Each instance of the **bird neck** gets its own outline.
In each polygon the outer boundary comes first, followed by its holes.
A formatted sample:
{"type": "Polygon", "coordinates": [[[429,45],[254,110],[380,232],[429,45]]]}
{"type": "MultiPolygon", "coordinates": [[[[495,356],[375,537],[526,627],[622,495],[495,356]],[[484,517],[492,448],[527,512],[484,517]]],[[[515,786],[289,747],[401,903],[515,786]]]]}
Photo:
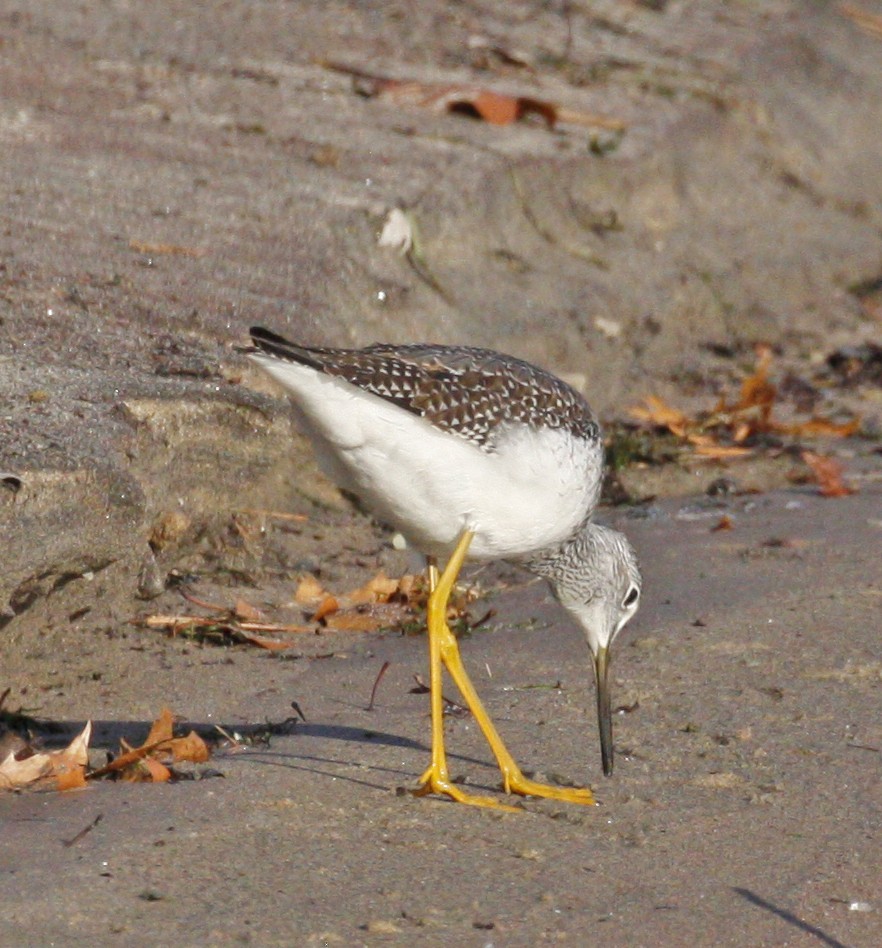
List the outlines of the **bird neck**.
{"type": "Polygon", "coordinates": [[[531,553],[519,561],[530,571],[546,578],[560,577],[562,563],[583,562],[587,559],[592,559],[591,555],[602,542],[603,535],[608,532],[608,528],[603,527],[587,519],[568,537],[559,543],[531,553]]]}

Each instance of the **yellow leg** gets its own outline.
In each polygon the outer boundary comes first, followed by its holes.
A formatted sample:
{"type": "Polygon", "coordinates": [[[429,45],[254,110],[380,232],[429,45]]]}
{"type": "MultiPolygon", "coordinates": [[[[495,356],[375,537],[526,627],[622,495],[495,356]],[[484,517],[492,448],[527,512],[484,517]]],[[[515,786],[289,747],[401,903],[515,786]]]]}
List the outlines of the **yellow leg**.
{"type": "Polygon", "coordinates": [[[427,609],[427,616],[430,662],[430,690],[432,737],[432,751],[431,764],[418,781],[420,785],[414,792],[418,796],[435,793],[447,796],[457,802],[516,812],[521,812],[514,807],[502,804],[492,798],[466,794],[450,780],[444,743],[443,699],[442,695],[443,675],[441,644],[444,630],[449,634],[446,623],[446,612],[448,599],[457,575],[464,559],[472,534],[466,532],[439,580],[437,566],[431,561],[428,568],[430,593],[427,609]]]}
{"type": "Polygon", "coordinates": [[[431,592],[428,605],[428,629],[430,652],[430,681],[432,712],[432,763],[421,779],[421,786],[417,793],[442,793],[460,802],[509,810],[515,809],[490,798],[467,795],[450,782],[444,748],[442,682],[442,666],[446,667],[465,700],[496,758],[503,776],[503,785],[506,792],[547,798],[582,804],[594,804],[594,799],[589,789],[555,787],[541,784],[526,778],[507,749],[480,700],[464,668],[456,640],[446,622],[447,603],[455,581],[459,573],[473,535],[470,531],[465,531],[439,580],[434,566],[430,566],[429,579],[431,592]]]}

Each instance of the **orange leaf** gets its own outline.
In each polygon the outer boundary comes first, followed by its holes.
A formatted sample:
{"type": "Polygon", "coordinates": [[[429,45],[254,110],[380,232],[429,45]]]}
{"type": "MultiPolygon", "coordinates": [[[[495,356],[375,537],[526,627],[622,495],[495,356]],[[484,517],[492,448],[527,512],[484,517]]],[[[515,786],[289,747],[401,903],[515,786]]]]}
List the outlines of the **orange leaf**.
{"type": "Polygon", "coordinates": [[[340,607],[338,600],[333,595],[326,595],[317,608],[312,618],[315,621],[320,621],[330,615],[338,611],[340,607]]]}
{"type": "Polygon", "coordinates": [[[695,449],[696,455],[709,459],[718,459],[722,460],[750,455],[753,451],[749,448],[734,446],[712,445],[698,445],[695,449]]]}
{"type": "Polygon", "coordinates": [[[173,244],[145,242],[132,238],[129,242],[130,249],[143,254],[155,255],[162,254],[182,255],[189,257],[201,257],[205,255],[206,251],[202,248],[182,246],[173,244]]]}
{"type": "Polygon", "coordinates": [[[743,381],[741,389],[741,395],[737,410],[759,408],[762,421],[767,421],[777,394],[777,388],[767,380],[772,361],[772,350],[770,346],[761,343],[756,348],[758,358],[755,373],[743,381]]]}
{"type": "Polygon", "coordinates": [[[305,605],[311,604],[320,600],[323,596],[327,595],[324,589],[316,577],[311,574],[306,574],[301,580],[295,593],[295,600],[298,604],[305,605]]]}
{"type": "Polygon", "coordinates": [[[399,590],[400,580],[391,579],[383,573],[379,573],[363,586],[351,592],[345,597],[348,603],[355,605],[380,602],[386,602],[399,590]]]}
{"type": "Polygon", "coordinates": [[[684,430],[689,426],[689,419],[683,412],[669,405],[657,396],[650,395],[645,397],[644,404],[631,407],[628,411],[630,415],[638,420],[650,423],[659,427],[666,427],[672,430],[675,427],[684,430]]]}
{"type": "Polygon", "coordinates": [[[821,437],[825,436],[836,437],[848,437],[857,433],[860,429],[860,419],[856,418],[848,422],[838,424],[827,419],[814,417],[805,422],[795,424],[787,427],[787,432],[797,436],[812,437],[821,437]]]}
{"type": "Polygon", "coordinates": [[[506,125],[531,114],[539,114],[550,129],[559,121],[620,131],[627,127],[625,122],[610,117],[557,106],[551,102],[530,97],[509,95],[473,86],[433,84],[414,80],[398,80],[367,72],[341,63],[325,62],[326,67],[354,76],[359,92],[365,96],[381,98],[401,107],[422,107],[438,112],[460,113],[479,117],[492,124],[506,125]]]}
{"type": "MultiPolygon", "coordinates": [[[[282,642],[259,635],[255,633],[240,630],[239,634],[248,642],[261,648],[272,651],[279,651],[284,650],[293,646],[294,642],[282,642]]],[[[315,630],[311,628],[307,630],[311,633],[315,630]]]]}
{"type": "Polygon", "coordinates": [[[173,716],[171,711],[166,707],[161,712],[159,716],[153,723],[147,738],[141,748],[151,748],[155,745],[167,742],[173,738],[173,716]]]}
{"type": "Polygon", "coordinates": [[[326,618],[326,628],[333,631],[360,632],[370,632],[377,631],[382,625],[382,621],[377,617],[369,613],[349,612],[338,612],[326,618]]]}
{"type": "Polygon", "coordinates": [[[89,773],[90,780],[118,772],[122,779],[134,781],[158,781],[170,779],[170,772],[158,762],[157,757],[171,755],[174,760],[190,760],[198,762],[209,759],[210,754],[203,740],[194,731],[182,738],[174,738],[172,733],[173,715],[166,707],[153,724],[147,739],[141,747],[132,749],[124,740],[119,741],[123,752],[107,764],[89,773]]]}
{"type": "Polygon", "coordinates": [[[753,432],[753,427],[750,423],[740,422],[734,431],[732,438],[736,443],[740,443],[746,440],[753,432]]]}
{"type": "Polygon", "coordinates": [[[520,111],[518,101],[515,97],[503,95],[488,91],[478,91],[473,93],[463,90],[458,96],[456,101],[452,102],[448,107],[448,111],[461,111],[463,105],[471,105],[479,116],[490,124],[505,125],[513,123],[519,116],[520,111]]]}
{"type": "Polygon", "coordinates": [[[733,527],[733,523],[730,517],[726,514],[724,514],[715,526],[711,528],[711,532],[717,532],[731,530],[733,527]]]}
{"type": "Polygon", "coordinates": [[[832,457],[819,455],[809,451],[804,451],[800,454],[803,460],[809,467],[819,487],[819,493],[826,497],[839,497],[846,496],[855,492],[853,488],[845,482],[841,463],[832,457]]]}
{"type": "Polygon", "coordinates": [[[154,758],[145,757],[122,769],[120,779],[130,782],[163,782],[169,780],[171,776],[170,770],[163,764],[154,758]]]}
{"type": "Polygon", "coordinates": [[[695,447],[708,448],[715,448],[720,447],[716,438],[706,434],[689,433],[684,436],[688,442],[695,447]]]}
{"type": "MultiPolygon", "coordinates": [[[[148,751],[140,748],[132,750],[128,749],[103,766],[89,773],[89,778],[92,779],[102,777],[108,774],[123,771],[131,765],[142,759],[147,755],[148,751]]],[[[126,747],[125,742],[121,740],[121,746],[126,747]]]]}
{"type": "Polygon", "coordinates": [[[189,761],[198,763],[206,761],[211,757],[209,750],[202,737],[198,735],[195,731],[191,730],[189,734],[184,737],[172,739],[170,747],[174,761],[189,761]]]}
{"type": "Polygon", "coordinates": [[[261,611],[243,599],[239,598],[236,602],[234,609],[234,613],[236,618],[248,621],[257,621],[261,619],[262,615],[261,611]]]}
{"type": "Polygon", "coordinates": [[[58,774],[54,777],[55,787],[58,791],[63,791],[82,788],[86,786],[85,768],[82,765],[73,769],[58,774]]]}

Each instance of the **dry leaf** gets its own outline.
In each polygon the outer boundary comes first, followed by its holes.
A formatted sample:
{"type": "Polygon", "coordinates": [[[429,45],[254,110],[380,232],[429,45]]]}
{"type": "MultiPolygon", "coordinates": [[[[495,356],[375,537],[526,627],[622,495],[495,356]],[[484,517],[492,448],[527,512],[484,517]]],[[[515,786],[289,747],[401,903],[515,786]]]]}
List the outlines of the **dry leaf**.
{"type": "Polygon", "coordinates": [[[827,497],[840,497],[850,495],[856,491],[845,482],[841,463],[834,458],[827,456],[822,456],[810,451],[802,451],[801,457],[811,470],[821,495],[827,497]]]}
{"type": "Polygon", "coordinates": [[[197,258],[204,256],[206,252],[204,249],[165,243],[159,243],[145,242],[134,239],[129,240],[129,247],[134,251],[148,255],[179,255],[197,258]]]}
{"type": "MultiPolygon", "coordinates": [[[[241,631],[240,634],[244,641],[270,651],[281,651],[294,646],[295,642],[281,642],[277,640],[267,638],[251,632],[241,631]]],[[[302,630],[312,632],[312,628],[302,630]]]]}
{"type": "Polygon", "coordinates": [[[665,429],[692,445],[696,455],[705,459],[726,460],[752,454],[755,450],[744,445],[750,439],[766,434],[788,435],[796,437],[825,436],[845,437],[856,433],[860,427],[859,418],[840,424],[821,418],[814,417],[804,422],[787,425],[776,422],[772,416],[778,389],[769,379],[773,355],[771,346],[758,344],[756,369],[742,382],[738,402],[731,404],[723,397],[712,411],[692,418],[655,396],[647,396],[642,404],[629,409],[631,416],[641,422],[665,429]]]}
{"type": "Polygon", "coordinates": [[[354,76],[357,91],[364,96],[382,99],[397,105],[427,108],[433,111],[470,115],[496,125],[507,125],[530,115],[538,115],[550,129],[559,123],[568,123],[623,132],[627,124],[618,119],[561,107],[551,102],[527,96],[505,94],[470,85],[425,83],[417,80],[400,80],[369,73],[344,64],[325,62],[326,67],[354,76]]]}
{"type": "MultiPolygon", "coordinates": [[[[191,633],[207,637],[232,639],[270,650],[283,650],[291,647],[293,643],[265,637],[262,633],[281,635],[314,633],[319,622],[328,630],[361,632],[393,627],[410,618],[414,609],[425,604],[427,589],[421,578],[408,574],[396,580],[380,573],[363,585],[342,596],[335,596],[326,591],[313,575],[304,575],[294,595],[298,604],[312,610],[311,625],[291,625],[249,620],[243,617],[250,615],[260,616],[260,611],[240,598],[233,611],[207,602],[188,594],[188,601],[225,615],[202,616],[194,615],[153,615],[141,618],[139,622],[151,628],[163,628],[174,634],[191,633]],[[366,613],[363,607],[371,607],[366,613]]],[[[164,734],[170,734],[170,719],[164,734]]]]}
{"type": "Polygon", "coordinates": [[[382,627],[384,623],[376,616],[369,613],[351,612],[338,612],[326,618],[325,627],[332,631],[359,632],[373,632],[382,627]]]}
{"type": "Polygon", "coordinates": [[[210,636],[228,637],[238,642],[253,644],[266,649],[279,650],[291,647],[292,643],[284,643],[262,637],[259,633],[266,632],[277,634],[312,634],[315,630],[313,625],[300,625],[242,621],[220,617],[153,615],[140,620],[148,627],[167,629],[173,634],[190,632],[210,636]]]}
{"type": "Polygon", "coordinates": [[[768,377],[772,359],[772,351],[770,345],[757,345],[757,352],[758,360],[754,375],[747,378],[742,383],[740,400],[736,408],[736,412],[743,412],[755,408],[759,410],[760,422],[764,426],[768,423],[777,393],[776,387],[768,381],[768,377]]]}
{"type": "Polygon", "coordinates": [[[726,514],[724,514],[714,527],[711,528],[711,532],[727,531],[733,529],[733,523],[730,517],[726,514]]]}
{"type": "Polygon", "coordinates": [[[312,617],[314,621],[320,621],[324,619],[328,616],[336,612],[340,609],[340,604],[336,597],[329,595],[325,595],[316,609],[312,617]]]}
{"type": "Polygon", "coordinates": [[[789,426],[786,431],[794,436],[813,437],[848,437],[858,433],[861,426],[860,419],[855,418],[848,422],[838,424],[828,419],[813,417],[807,421],[789,426]]]}
{"type": "Polygon", "coordinates": [[[119,779],[128,782],[165,782],[171,778],[171,771],[163,764],[154,758],[148,757],[143,757],[131,762],[121,769],[119,779]]]}
{"type": "Polygon", "coordinates": [[[173,715],[169,708],[164,707],[157,718],[153,723],[146,739],[142,747],[147,748],[152,748],[172,739],[174,722],[173,715]]]}
{"type": "Polygon", "coordinates": [[[197,763],[206,762],[210,757],[210,752],[203,738],[192,729],[189,734],[183,737],[173,739],[169,744],[174,762],[187,761],[197,763]]]}
{"type": "Polygon", "coordinates": [[[136,782],[159,782],[169,780],[172,772],[158,758],[169,758],[174,761],[205,762],[210,756],[209,749],[202,738],[193,731],[184,737],[178,738],[173,737],[173,714],[168,708],[164,708],[152,725],[145,743],[137,748],[132,748],[121,739],[122,752],[105,766],[91,772],[88,776],[93,779],[113,774],[119,774],[120,779],[136,782]]]}
{"type": "Polygon", "coordinates": [[[746,447],[717,445],[696,445],[695,454],[707,459],[716,459],[723,460],[746,456],[753,453],[751,449],[746,447]]]}
{"type": "Polygon", "coordinates": [[[686,430],[690,423],[688,417],[681,411],[669,405],[660,398],[650,395],[645,398],[643,406],[635,406],[629,409],[629,414],[636,419],[663,428],[667,428],[676,434],[681,435],[686,430]]]}
{"type": "Polygon", "coordinates": [[[295,602],[302,605],[308,605],[316,603],[327,594],[321,584],[316,577],[311,574],[306,574],[299,583],[294,597],[295,602]]]}
{"type": "Polygon", "coordinates": [[[34,783],[51,772],[51,762],[48,754],[42,753],[36,753],[19,760],[13,752],[8,755],[6,759],[0,762],[0,790],[10,790],[19,789],[34,783]]]}
{"type": "Polygon", "coordinates": [[[63,790],[83,786],[85,766],[88,762],[88,746],[91,735],[91,722],[87,722],[82,732],[75,737],[66,748],[57,751],[30,753],[26,757],[27,751],[12,752],[0,764],[0,790],[20,789],[30,786],[63,790]]]}
{"type": "Polygon", "coordinates": [[[261,611],[244,600],[240,598],[237,600],[233,610],[236,618],[248,621],[260,621],[263,617],[261,611]]]}
{"type": "Polygon", "coordinates": [[[86,783],[85,767],[79,767],[53,776],[55,790],[62,791],[85,788],[86,783]]]}
{"type": "Polygon", "coordinates": [[[386,602],[399,591],[401,580],[392,579],[380,572],[363,586],[345,595],[345,602],[352,605],[381,602],[386,602]]]}

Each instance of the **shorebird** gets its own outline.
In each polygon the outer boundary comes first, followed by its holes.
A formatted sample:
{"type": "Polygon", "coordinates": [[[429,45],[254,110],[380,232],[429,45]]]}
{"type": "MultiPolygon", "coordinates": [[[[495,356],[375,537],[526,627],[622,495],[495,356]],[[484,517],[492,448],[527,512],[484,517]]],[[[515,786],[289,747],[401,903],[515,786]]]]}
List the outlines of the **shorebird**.
{"type": "Polygon", "coordinates": [[[444,742],[442,676],[445,667],[480,727],[500,767],[505,792],[585,804],[595,803],[590,789],[549,786],[526,778],[505,746],[467,674],[446,619],[448,598],[465,559],[514,561],[548,580],[557,599],[582,627],[593,657],[603,770],[609,776],[614,764],[608,667],[610,645],[639,606],[641,579],[635,555],[625,536],[591,520],[602,487],[603,449],[600,426],[584,397],[550,373],[521,360],[486,349],[436,345],[373,345],[359,350],[300,346],[266,329],[253,326],[248,356],[286,389],[303,430],[312,441],[320,466],[339,486],[358,496],[373,512],[428,557],[429,596],[427,614],[430,666],[432,740],[431,763],[420,779],[416,794],[440,794],[462,803],[511,809],[493,798],[466,793],[450,779],[444,742]],[[439,575],[438,558],[447,558],[439,575]]]}

